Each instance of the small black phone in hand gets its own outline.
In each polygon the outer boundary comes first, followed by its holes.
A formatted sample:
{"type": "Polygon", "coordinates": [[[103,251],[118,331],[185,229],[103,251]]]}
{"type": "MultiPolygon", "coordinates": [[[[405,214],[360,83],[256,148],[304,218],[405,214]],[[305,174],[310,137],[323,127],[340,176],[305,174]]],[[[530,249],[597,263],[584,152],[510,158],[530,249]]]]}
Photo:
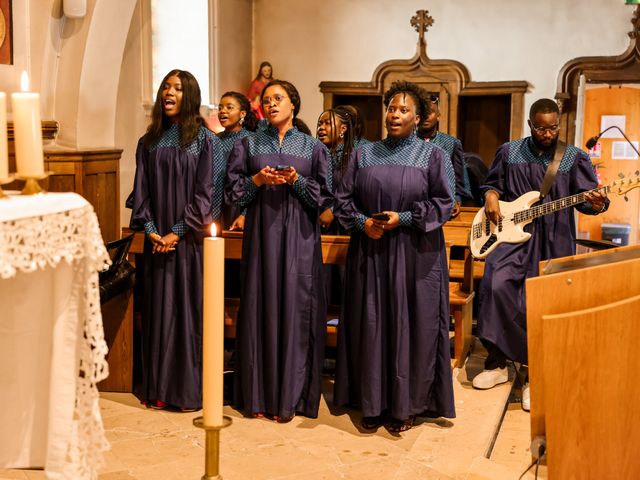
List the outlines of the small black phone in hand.
{"type": "Polygon", "coordinates": [[[286,172],[291,170],[293,168],[289,165],[277,165],[275,168],[276,171],[286,172]]]}
{"type": "Polygon", "coordinates": [[[371,215],[371,218],[381,221],[387,221],[391,218],[390,217],[387,213],[375,213],[371,215]]]}

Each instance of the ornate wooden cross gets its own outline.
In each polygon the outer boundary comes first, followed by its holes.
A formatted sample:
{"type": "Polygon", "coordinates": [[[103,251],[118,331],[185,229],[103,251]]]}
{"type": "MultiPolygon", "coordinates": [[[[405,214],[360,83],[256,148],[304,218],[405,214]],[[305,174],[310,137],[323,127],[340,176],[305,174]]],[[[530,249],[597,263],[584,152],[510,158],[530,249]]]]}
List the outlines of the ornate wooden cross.
{"type": "Polygon", "coordinates": [[[419,34],[419,43],[422,44],[424,43],[424,35],[428,28],[433,25],[434,21],[433,17],[428,14],[428,10],[418,10],[415,16],[412,17],[410,23],[419,34]]]}

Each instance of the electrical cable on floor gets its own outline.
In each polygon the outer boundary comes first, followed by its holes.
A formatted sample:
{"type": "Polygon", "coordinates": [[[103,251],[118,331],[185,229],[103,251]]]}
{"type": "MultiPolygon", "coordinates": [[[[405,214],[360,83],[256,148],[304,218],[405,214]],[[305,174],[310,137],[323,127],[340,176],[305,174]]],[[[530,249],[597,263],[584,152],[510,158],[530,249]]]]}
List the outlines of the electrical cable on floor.
{"type": "MultiPolygon", "coordinates": [[[[535,461],[530,464],[527,468],[520,476],[518,480],[521,480],[531,468],[535,465],[539,463],[539,459],[536,459],[535,461]]],[[[536,476],[537,478],[537,475],[536,476]]]]}
{"type": "Polygon", "coordinates": [[[535,471],[535,479],[537,480],[538,476],[538,471],[539,465],[542,459],[546,453],[546,445],[541,437],[537,437],[534,440],[534,445],[537,439],[542,439],[538,444],[538,448],[535,455],[535,459],[527,468],[521,475],[518,480],[521,480],[526,474],[534,465],[536,466],[535,471]]]}
{"type": "Polygon", "coordinates": [[[525,385],[527,381],[522,379],[525,378],[526,380],[526,376],[522,376],[522,378],[521,379],[520,369],[516,367],[516,365],[514,361],[508,358],[508,362],[510,362],[516,374],[515,376],[522,389],[525,385]]]}
{"type": "Polygon", "coordinates": [[[540,458],[538,458],[528,466],[526,470],[522,473],[518,480],[521,480],[526,474],[534,465],[536,466],[535,471],[535,479],[537,480],[538,476],[538,469],[540,462],[540,458]]]}

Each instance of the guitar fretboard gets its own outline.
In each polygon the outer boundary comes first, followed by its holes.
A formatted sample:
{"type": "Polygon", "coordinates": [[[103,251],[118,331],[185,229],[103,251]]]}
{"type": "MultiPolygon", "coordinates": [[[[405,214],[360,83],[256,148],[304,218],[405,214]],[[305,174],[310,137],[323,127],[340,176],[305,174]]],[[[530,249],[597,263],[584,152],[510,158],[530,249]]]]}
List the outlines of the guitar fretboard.
{"type": "Polygon", "coordinates": [[[513,218],[513,222],[517,224],[518,223],[524,222],[582,203],[586,201],[586,193],[599,192],[607,194],[611,190],[611,186],[608,185],[603,187],[586,192],[584,192],[539,205],[535,205],[528,209],[514,213],[513,218]]]}

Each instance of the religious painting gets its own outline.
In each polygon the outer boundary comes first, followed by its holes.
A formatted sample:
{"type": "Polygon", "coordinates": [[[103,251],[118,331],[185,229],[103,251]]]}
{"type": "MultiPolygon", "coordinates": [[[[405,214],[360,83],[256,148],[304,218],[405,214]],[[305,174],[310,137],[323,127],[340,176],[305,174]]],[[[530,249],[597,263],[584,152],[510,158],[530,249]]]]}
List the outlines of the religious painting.
{"type": "Polygon", "coordinates": [[[13,64],[12,24],[12,14],[11,10],[12,4],[12,0],[0,0],[0,64],[13,64]]]}

